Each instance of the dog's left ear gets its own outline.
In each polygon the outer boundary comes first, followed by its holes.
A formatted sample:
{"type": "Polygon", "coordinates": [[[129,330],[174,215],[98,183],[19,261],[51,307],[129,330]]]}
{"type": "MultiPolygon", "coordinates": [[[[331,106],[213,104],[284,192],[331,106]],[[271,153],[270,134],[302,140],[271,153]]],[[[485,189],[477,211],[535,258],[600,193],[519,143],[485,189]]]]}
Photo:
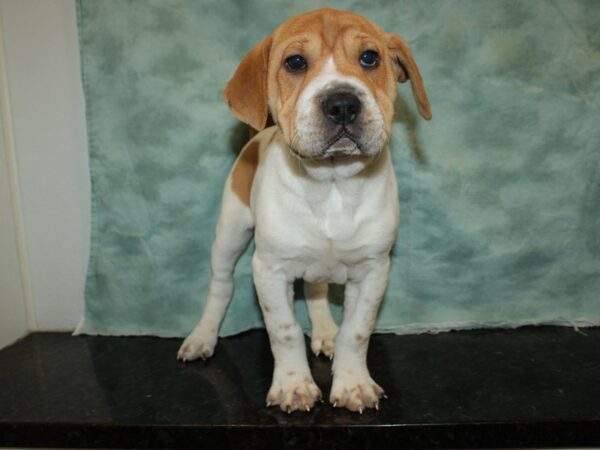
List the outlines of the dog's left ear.
{"type": "Polygon", "coordinates": [[[413,93],[417,106],[419,112],[423,118],[429,121],[432,117],[431,109],[419,70],[412,56],[409,46],[404,39],[399,36],[392,33],[385,33],[386,41],[388,49],[393,61],[393,69],[396,75],[397,81],[402,83],[410,79],[413,93]]]}
{"type": "Polygon", "coordinates": [[[258,131],[263,130],[266,126],[269,113],[267,97],[267,75],[269,56],[272,39],[269,37],[263,40],[242,59],[234,75],[225,88],[224,97],[234,115],[243,122],[249,125],[258,131]]]}

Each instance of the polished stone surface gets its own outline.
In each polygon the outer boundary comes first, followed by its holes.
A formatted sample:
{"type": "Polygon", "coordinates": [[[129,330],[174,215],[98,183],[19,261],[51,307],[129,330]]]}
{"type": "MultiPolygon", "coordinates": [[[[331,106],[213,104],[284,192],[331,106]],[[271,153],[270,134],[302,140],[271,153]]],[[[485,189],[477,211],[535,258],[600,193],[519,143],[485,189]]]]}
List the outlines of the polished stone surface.
{"type": "MultiPolygon", "coordinates": [[[[386,391],[390,398],[382,401],[380,411],[366,411],[362,416],[321,403],[310,413],[287,413],[264,407],[273,365],[265,331],[259,330],[220,340],[214,357],[206,362],[178,363],[175,357],[180,340],[143,337],[75,337],[58,333],[34,334],[0,352],[0,446],[69,446],[135,448],[151,447],[288,448],[306,447],[351,448],[462,448],[600,445],[600,328],[577,331],[567,328],[529,327],[511,331],[503,330],[475,331],[413,336],[376,335],[372,338],[368,363],[373,377],[386,391]]],[[[309,357],[315,380],[327,397],[331,383],[329,359],[309,357]]]]}

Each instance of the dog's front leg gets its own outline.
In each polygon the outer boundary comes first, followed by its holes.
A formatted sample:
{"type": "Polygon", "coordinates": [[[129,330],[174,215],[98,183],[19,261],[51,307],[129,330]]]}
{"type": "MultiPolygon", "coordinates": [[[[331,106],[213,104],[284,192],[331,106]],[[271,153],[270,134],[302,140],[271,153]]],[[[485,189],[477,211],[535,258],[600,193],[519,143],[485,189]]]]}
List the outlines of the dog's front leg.
{"type": "Polygon", "coordinates": [[[315,383],[309,369],[303,331],[294,316],[293,307],[293,286],[284,273],[269,269],[255,253],[253,260],[253,272],[255,284],[266,327],[269,335],[271,347],[274,359],[274,369],[272,385],[267,396],[267,406],[278,405],[284,411],[291,412],[297,410],[309,411],[321,396],[321,392],[315,383]]]}
{"type": "Polygon", "coordinates": [[[383,389],[370,377],[366,362],[369,339],[373,329],[379,307],[387,284],[389,269],[389,257],[371,265],[367,274],[360,280],[350,280],[346,283],[344,306],[344,318],[338,335],[335,342],[335,355],[332,369],[334,374],[330,397],[330,401],[334,406],[343,407],[362,413],[363,409],[369,407],[378,408],[379,399],[384,393],[383,389]]]}

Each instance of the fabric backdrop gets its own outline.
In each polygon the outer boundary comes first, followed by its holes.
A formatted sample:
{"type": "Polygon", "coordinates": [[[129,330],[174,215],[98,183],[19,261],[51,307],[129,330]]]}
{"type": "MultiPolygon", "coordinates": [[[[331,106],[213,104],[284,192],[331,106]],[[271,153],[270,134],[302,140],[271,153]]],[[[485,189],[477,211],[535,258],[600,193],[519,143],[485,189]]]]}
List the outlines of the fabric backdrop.
{"type": "MultiPolygon", "coordinates": [[[[591,1],[365,1],[339,0],[328,5],[364,14],[387,30],[403,35],[411,44],[431,101],[434,119],[428,123],[417,117],[409,85],[401,85],[392,145],[401,202],[401,225],[394,250],[390,282],[376,330],[401,333],[489,326],[514,326],[533,323],[586,325],[600,322],[600,2],[591,1]]],[[[164,1],[78,0],[78,12],[83,83],[85,92],[93,195],[91,249],[82,332],[105,334],[146,334],[183,337],[198,321],[210,277],[209,256],[225,178],[248,132],[235,120],[222,100],[224,86],[244,54],[288,16],[324,5],[312,0],[249,1],[245,0],[164,1]]],[[[236,292],[220,334],[227,335],[263,325],[251,278],[250,247],[236,269],[236,292]]],[[[294,303],[302,326],[308,325],[305,302],[294,303]]],[[[333,287],[334,316],[340,319],[340,287],[333,287]]]]}

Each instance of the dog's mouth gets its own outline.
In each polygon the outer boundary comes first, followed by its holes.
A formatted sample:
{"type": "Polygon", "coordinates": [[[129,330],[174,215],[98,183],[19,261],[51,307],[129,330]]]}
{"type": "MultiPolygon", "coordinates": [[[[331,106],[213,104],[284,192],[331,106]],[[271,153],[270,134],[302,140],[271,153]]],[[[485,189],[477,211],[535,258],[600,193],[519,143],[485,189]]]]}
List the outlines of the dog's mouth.
{"type": "Polygon", "coordinates": [[[304,160],[309,159],[314,161],[325,160],[333,160],[342,158],[364,156],[365,154],[361,144],[359,138],[345,127],[341,127],[333,136],[309,155],[302,153],[292,146],[289,146],[290,151],[296,158],[304,160]]]}
{"type": "Polygon", "coordinates": [[[323,158],[328,158],[336,156],[358,156],[364,153],[363,152],[358,138],[345,127],[341,127],[339,131],[330,139],[326,143],[318,154],[318,157],[323,158]]]}

